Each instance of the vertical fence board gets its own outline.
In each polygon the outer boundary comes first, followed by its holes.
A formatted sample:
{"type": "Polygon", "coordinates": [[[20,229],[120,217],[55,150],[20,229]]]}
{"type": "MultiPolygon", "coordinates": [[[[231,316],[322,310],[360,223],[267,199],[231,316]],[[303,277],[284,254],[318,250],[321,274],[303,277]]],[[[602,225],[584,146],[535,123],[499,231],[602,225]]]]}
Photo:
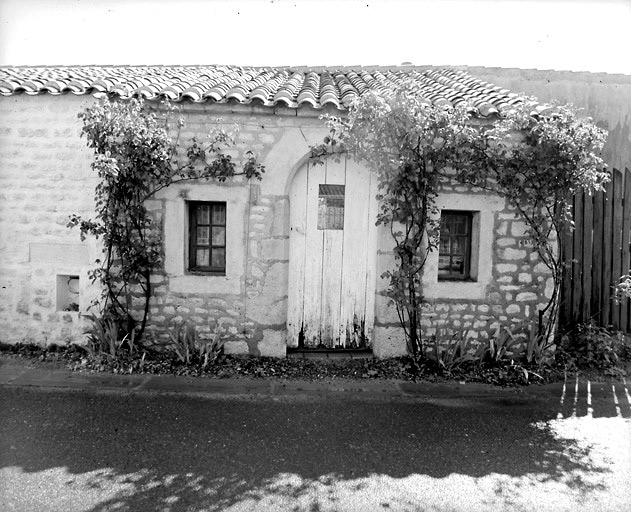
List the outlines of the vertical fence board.
{"type": "Polygon", "coordinates": [[[627,167],[624,172],[613,169],[611,181],[607,185],[604,192],[599,192],[591,196],[583,194],[574,197],[572,214],[575,225],[574,232],[565,233],[563,253],[564,270],[561,300],[561,325],[566,328],[572,328],[577,323],[591,322],[602,327],[612,326],[616,329],[631,333],[631,299],[624,299],[618,304],[613,302],[613,289],[623,275],[631,270],[631,171],[627,167]]]}
{"type": "MultiPolygon", "coordinates": [[[[624,184],[624,175],[619,171],[614,169],[613,174],[612,220],[613,221],[612,230],[612,271],[609,289],[612,290],[619,281],[619,277],[622,275],[621,266],[621,250],[622,218],[623,208],[622,199],[622,195],[624,184]]],[[[615,330],[620,330],[620,306],[614,301],[610,300],[611,308],[611,324],[615,330]]]]}
{"type": "Polygon", "coordinates": [[[581,259],[582,269],[582,279],[581,283],[574,286],[582,286],[582,310],[580,316],[582,322],[588,322],[592,315],[591,308],[592,276],[592,252],[594,244],[592,239],[593,235],[593,223],[594,219],[593,210],[593,195],[583,194],[583,221],[582,225],[575,225],[575,230],[582,230],[583,250],[581,259]]]}
{"type": "Polygon", "coordinates": [[[559,320],[561,325],[565,327],[571,325],[572,315],[572,265],[573,253],[572,255],[573,242],[573,233],[570,229],[566,229],[562,236],[562,253],[561,258],[563,266],[563,273],[559,309],[560,307],[560,315],[559,320]]]}
{"type": "MultiPolygon", "coordinates": [[[[623,204],[621,248],[621,270],[623,274],[631,270],[631,169],[625,168],[625,182],[623,198],[623,204]]],[[[620,328],[625,331],[631,333],[631,300],[625,299],[621,302],[620,313],[620,328]]]]}
{"type": "Polygon", "coordinates": [[[580,285],[582,278],[582,267],[581,263],[582,255],[582,233],[582,229],[575,227],[583,225],[583,198],[582,194],[576,194],[574,197],[573,214],[575,225],[573,232],[572,259],[572,273],[571,316],[570,316],[572,324],[576,324],[581,322],[581,302],[583,297],[580,285]]]}
{"type": "Polygon", "coordinates": [[[591,318],[600,325],[602,316],[601,306],[601,284],[603,259],[602,256],[603,230],[603,218],[604,192],[597,192],[594,197],[594,215],[593,238],[592,271],[592,285],[591,306],[591,318]]]}
{"type": "Polygon", "coordinates": [[[611,289],[610,285],[612,270],[611,266],[612,256],[612,218],[613,178],[606,186],[606,195],[604,199],[603,238],[603,244],[602,248],[603,256],[602,262],[603,268],[601,290],[602,324],[605,327],[611,324],[610,312],[611,314],[611,289]]]}

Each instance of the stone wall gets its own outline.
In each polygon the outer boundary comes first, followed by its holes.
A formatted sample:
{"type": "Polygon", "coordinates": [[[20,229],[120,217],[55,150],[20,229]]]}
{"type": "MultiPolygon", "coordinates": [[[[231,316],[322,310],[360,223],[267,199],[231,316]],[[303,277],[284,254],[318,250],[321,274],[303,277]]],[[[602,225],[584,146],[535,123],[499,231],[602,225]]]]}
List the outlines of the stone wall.
{"type": "MultiPolygon", "coordinates": [[[[475,344],[476,340],[484,340],[496,335],[499,327],[522,328],[538,319],[538,310],[545,307],[552,293],[553,283],[549,269],[541,261],[527,232],[526,225],[504,199],[479,189],[452,183],[442,186],[437,202],[439,209],[468,211],[473,213],[471,260],[471,281],[439,281],[438,276],[438,251],[431,252],[425,265],[422,281],[425,304],[423,308],[421,322],[424,340],[433,337],[446,341],[456,334],[465,334],[475,344]]],[[[382,341],[374,352],[381,357],[405,354],[405,338],[395,309],[385,295],[388,283],[381,280],[376,303],[376,322],[375,333],[382,341]]],[[[380,242],[379,273],[394,268],[395,263],[392,251],[387,250],[390,234],[382,229],[380,242]]]]}
{"type": "Polygon", "coordinates": [[[162,225],[165,244],[165,268],[153,277],[154,294],[150,306],[149,331],[159,340],[167,341],[175,325],[183,321],[194,324],[201,337],[211,337],[217,325],[225,332],[226,353],[248,353],[254,355],[284,357],[286,350],[287,289],[289,246],[289,205],[287,193],[292,176],[308,153],[310,145],[318,143],[326,133],[318,113],[298,112],[294,109],[273,109],[216,105],[211,109],[202,105],[187,104],[182,107],[186,126],[180,136],[182,141],[208,133],[219,125],[229,127],[235,124],[239,126],[238,145],[228,152],[237,163],[244,159],[246,151],[253,151],[266,170],[262,180],[249,182],[240,176],[224,184],[209,182],[179,184],[161,192],[150,205],[158,225],[162,225]],[[188,200],[201,201],[227,201],[227,267],[225,276],[199,276],[187,272],[184,254],[186,205],[188,200]]]}
{"type": "MultiPolygon", "coordinates": [[[[180,138],[199,137],[220,125],[240,125],[239,144],[230,154],[238,161],[251,149],[267,169],[262,181],[250,183],[240,177],[224,185],[212,182],[182,184],[165,189],[147,204],[164,239],[164,265],[152,277],[153,294],[151,299],[148,333],[165,342],[178,322],[192,322],[202,337],[211,337],[217,324],[225,330],[227,352],[283,357],[286,350],[287,290],[289,259],[289,188],[294,175],[305,162],[311,145],[319,144],[328,132],[316,111],[234,105],[182,105],[186,126],[180,138]],[[187,200],[226,201],[228,205],[228,262],[225,276],[191,275],[185,269],[185,221],[187,200]]],[[[0,273],[2,281],[0,300],[0,340],[6,342],[31,341],[41,343],[83,340],[84,315],[99,290],[89,285],[88,273],[99,253],[95,241],[80,242],[78,231],[65,227],[70,213],[91,216],[95,182],[90,166],[92,155],[79,135],[81,126],[76,114],[95,100],[86,97],[45,95],[33,97],[23,95],[0,99],[0,273]]],[[[474,211],[478,232],[475,282],[446,285],[435,280],[436,260],[430,260],[424,278],[430,298],[423,320],[428,335],[468,330],[471,337],[482,339],[492,335],[499,324],[511,325],[533,318],[544,300],[542,292],[549,285],[546,272],[527,242],[523,225],[502,201],[478,190],[446,188],[440,196],[444,208],[474,211]]],[[[388,284],[378,278],[374,351],[377,356],[403,355],[405,346],[395,309],[388,306],[382,292],[388,284]]],[[[379,227],[378,273],[393,267],[390,235],[379,227]]],[[[137,294],[132,301],[140,309],[144,300],[137,294]]]]}
{"type": "Polygon", "coordinates": [[[30,341],[39,343],[81,341],[83,326],[76,307],[85,312],[94,294],[90,288],[87,272],[96,254],[96,244],[80,242],[78,231],[70,231],[66,226],[70,213],[89,215],[93,210],[93,192],[95,181],[89,172],[91,156],[84,140],[79,138],[81,126],[76,114],[95,99],[88,97],[67,96],[62,98],[20,95],[0,99],[0,341],[30,341]]]}

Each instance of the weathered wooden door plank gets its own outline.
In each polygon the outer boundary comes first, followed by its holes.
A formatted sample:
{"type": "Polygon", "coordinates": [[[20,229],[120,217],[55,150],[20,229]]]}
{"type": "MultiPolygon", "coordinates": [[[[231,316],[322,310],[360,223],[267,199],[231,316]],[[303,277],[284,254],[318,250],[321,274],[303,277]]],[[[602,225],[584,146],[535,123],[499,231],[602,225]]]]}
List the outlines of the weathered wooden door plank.
{"type": "Polygon", "coordinates": [[[299,171],[295,176],[290,188],[290,233],[289,270],[288,289],[287,344],[291,347],[297,347],[303,322],[304,299],[305,257],[307,201],[307,182],[308,172],[299,171]]]}
{"type": "Polygon", "coordinates": [[[376,225],[376,221],[378,213],[378,202],[376,198],[378,191],[376,178],[369,172],[367,178],[369,183],[368,202],[369,206],[367,220],[367,226],[368,232],[365,257],[366,261],[365,292],[365,334],[369,346],[372,345],[375,314],[375,298],[377,278],[378,231],[376,225]]]}
{"type": "MultiPolygon", "coordinates": [[[[322,286],[321,301],[320,329],[322,337],[322,343],[328,347],[334,347],[340,345],[340,313],[343,266],[343,250],[344,238],[347,234],[345,229],[322,229],[323,238],[322,286]]],[[[324,183],[331,185],[346,185],[346,179],[345,158],[338,162],[332,159],[328,160],[324,183]]],[[[348,211],[345,204],[344,219],[355,214],[351,211],[348,211]]]]}
{"type": "Polygon", "coordinates": [[[325,161],[323,165],[308,165],[306,204],[306,217],[305,222],[306,226],[305,247],[306,254],[305,261],[303,326],[305,345],[313,347],[318,346],[321,341],[320,323],[322,288],[322,265],[324,246],[324,232],[317,229],[319,185],[324,182],[329,161],[325,161]]]}
{"type": "Polygon", "coordinates": [[[344,232],[344,256],[341,294],[342,298],[341,321],[340,327],[343,332],[345,343],[351,346],[360,346],[364,337],[363,328],[366,316],[366,296],[367,248],[366,244],[368,237],[369,192],[368,173],[354,161],[350,160],[347,163],[347,188],[346,201],[348,213],[345,217],[344,232]]]}

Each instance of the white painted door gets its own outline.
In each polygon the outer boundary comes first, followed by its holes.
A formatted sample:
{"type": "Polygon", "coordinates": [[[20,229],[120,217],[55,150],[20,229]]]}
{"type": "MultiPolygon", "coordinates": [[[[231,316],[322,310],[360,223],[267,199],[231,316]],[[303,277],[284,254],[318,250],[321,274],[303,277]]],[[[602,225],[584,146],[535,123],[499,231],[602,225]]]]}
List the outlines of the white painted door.
{"type": "Polygon", "coordinates": [[[320,165],[306,164],[295,176],[290,191],[290,260],[288,302],[288,346],[340,348],[370,347],[374,322],[374,306],[377,235],[375,224],[377,212],[376,185],[371,173],[352,160],[343,158],[339,163],[330,158],[320,165]]]}

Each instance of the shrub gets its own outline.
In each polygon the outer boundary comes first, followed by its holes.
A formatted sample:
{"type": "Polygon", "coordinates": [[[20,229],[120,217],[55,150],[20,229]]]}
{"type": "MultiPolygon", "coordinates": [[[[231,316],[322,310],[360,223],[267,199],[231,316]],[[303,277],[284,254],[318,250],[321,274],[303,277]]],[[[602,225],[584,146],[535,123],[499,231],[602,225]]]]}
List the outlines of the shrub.
{"type": "Polygon", "coordinates": [[[170,341],[166,348],[174,353],[180,362],[189,365],[197,358],[203,368],[207,367],[210,363],[214,363],[223,352],[223,347],[225,340],[222,339],[222,329],[218,326],[216,326],[213,338],[209,341],[202,340],[198,336],[195,327],[185,322],[177,323],[169,332],[170,341]]]}
{"type": "Polygon", "coordinates": [[[119,331],[116,319],[109,315],[99,316],[93,314],[89,314],[85,317],[91,322],[91,326],[83,333],[88,336],[87,343],[83,348],[87,351],[88,355],[92,360],[103,355],[116,357],[118,350],[122,344],[122,340],[119,340],[118,331],[119,331]]]}
{"type": "Polygon", "coordinates": [[[563,337],[561,347],[567,362],[572,366],[594,368],[608,372],[620,373],[619,363],[624,360],[631,361],[631,338],[620,332],[611,332],[604,328],[590,325],[581,325],[573,335],[563,337]]]}

